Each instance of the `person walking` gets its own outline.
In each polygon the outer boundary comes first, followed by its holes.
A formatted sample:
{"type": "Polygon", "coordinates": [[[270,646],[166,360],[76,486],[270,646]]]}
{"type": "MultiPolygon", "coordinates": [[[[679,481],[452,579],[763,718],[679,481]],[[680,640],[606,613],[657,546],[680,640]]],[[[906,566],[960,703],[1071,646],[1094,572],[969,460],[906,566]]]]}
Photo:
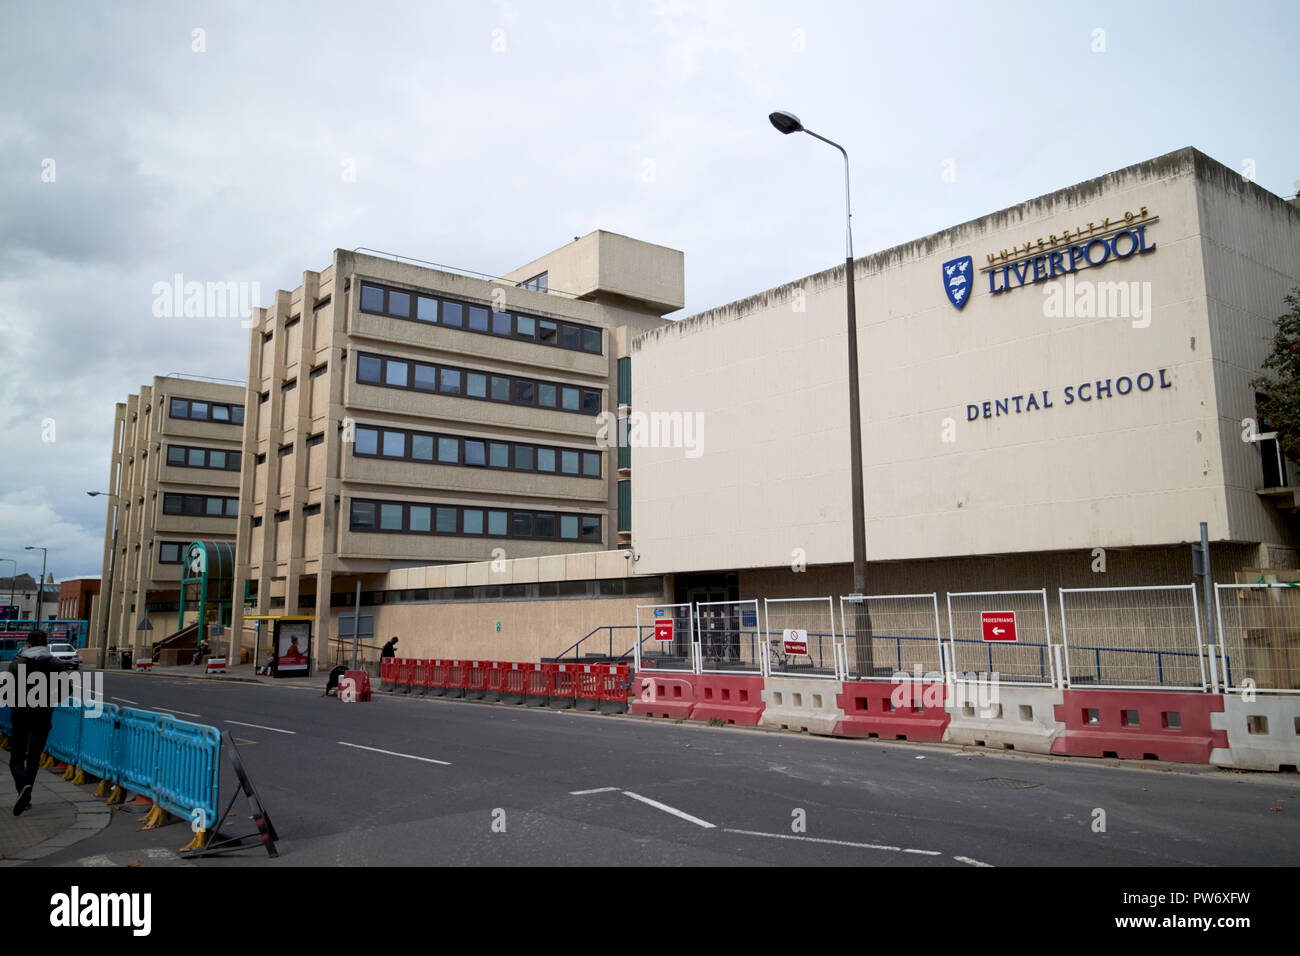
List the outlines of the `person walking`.
{"type": "Polygon", "coordinates": [[[325,689],[322,697],[329,696],[332,689],[336,691],[336,697],[340,681],[348,669],[346,664],[338,664],[330,671],[325,689]]]}
{"type": "Polygon", "coordinates": [[[398,637],[394,636],[383,647],[381,651],[381,658],[388,658],[395,657],[396,651],[396,646],[398,642],[398,637]]]}
{"type": "Polygon", "coordinates": [[[13,677],[18,693],[12,712],[12,724],[10,770],[19,796],[12,811],[15,816],[20,815],[31,806],[33,789],[41,756],[51,729],[53,710],[56,703],[51,675],[67,669],[49,651],[47,634],[43,630],[35,629],[28,634],[26,645],[9,664],[8,671],[13,677]],[[33,695],[33,684],[44,682],[43,695],[39,690],[33,695]],[[33,675],[40,675],[36,681],[31,680],[33,675]]]}

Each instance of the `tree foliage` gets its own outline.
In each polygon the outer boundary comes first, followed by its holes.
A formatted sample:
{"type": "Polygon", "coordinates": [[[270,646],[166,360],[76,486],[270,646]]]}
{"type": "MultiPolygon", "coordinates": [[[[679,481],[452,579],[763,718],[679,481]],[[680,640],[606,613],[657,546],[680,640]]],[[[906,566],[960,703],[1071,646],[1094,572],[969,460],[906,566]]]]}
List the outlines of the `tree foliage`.
{"type": "Polygon", "coordinates": [[[1285,456],[1292,461],[1300,460],[1300,286],[1284,298],[1291,311],[1276,318],[1271,352],[1262,364],[1264,373],[1251,382],[1252,386],[1267,396],[1259,405],[1258,412],[1261,417],[1260,432],[1275,431],[1285,456]]]}

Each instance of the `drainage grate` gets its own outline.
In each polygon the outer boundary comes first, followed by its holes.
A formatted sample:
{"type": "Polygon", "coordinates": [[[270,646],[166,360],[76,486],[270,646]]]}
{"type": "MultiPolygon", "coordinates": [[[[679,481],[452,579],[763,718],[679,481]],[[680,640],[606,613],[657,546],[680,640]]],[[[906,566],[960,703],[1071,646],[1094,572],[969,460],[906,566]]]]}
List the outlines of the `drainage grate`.
{"type": "Polygon", "coordinates": [[[1006,778],[991,777],[981,779],[976,782],[1000,789],[1026,789],[1039,787],[1041,784],[1028,781],[1010,778],[1006,778]]]}

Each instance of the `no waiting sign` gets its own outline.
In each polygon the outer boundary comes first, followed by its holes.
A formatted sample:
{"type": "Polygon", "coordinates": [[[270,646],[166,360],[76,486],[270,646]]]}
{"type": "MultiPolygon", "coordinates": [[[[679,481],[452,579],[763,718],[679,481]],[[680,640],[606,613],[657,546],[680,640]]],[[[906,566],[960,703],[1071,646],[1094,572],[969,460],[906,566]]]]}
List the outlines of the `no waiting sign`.
{"type": "Polygon", "coordinates": [[[1000,611],[996,612],[982,611],[981,616],[982,637],[985,642],[1017,642],[1016,611],[1000,611]]]}

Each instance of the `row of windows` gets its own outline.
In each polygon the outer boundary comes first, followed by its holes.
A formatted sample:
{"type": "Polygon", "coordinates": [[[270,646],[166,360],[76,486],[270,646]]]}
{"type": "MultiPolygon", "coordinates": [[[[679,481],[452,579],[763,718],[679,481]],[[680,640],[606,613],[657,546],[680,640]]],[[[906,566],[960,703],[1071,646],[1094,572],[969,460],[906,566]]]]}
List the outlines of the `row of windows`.
{"type": "Polygon", "coordinates": [[[602,329],[560,320],[541,318],[519,313],[497,311],[487,306],[470,304],[435,296],[361,283],[361,311],[402,319],[442,325],[480,333],[533,342],[544,345],[602,355],[602,329]]]}
{"type": "Polygon", "coordinates": [[[238,516],[238,498],[234,497],[195,495],[168,494],[164,494],[163,513],[167,515],[179,515],[234,518],[238,516]]]}
{"type": "Polygon", "coordinates": [[[360,354],[357,365],[357,383],[438,393],[444,395],[594,415],[600,412],[602,403],[600,390],[507,375],[493,374],[464,368],[388,358],[371,354],[360,354]]]}
{"type": "Polygon", "coordinates": [[[453,465],[569,475],[593,478],[601,478],[601,453],[593,451],[425,433],[378,427],[358,426],[355,430],[354,455],[453,465]]]}
{"type": "MultiPolygon", "coordinates": [[[[360,605],[364,607],[397,603],[497,601],[502,600],[546,600],[560,598],[655,597],[663,593],[662,577],[647,577],[577,581],[562,581],[379,591],[362,591],[360,605]]],[[[354,592],[335,592],[330,595],[330,606],[334,608],[357,606],[354,592]]],[[[362,637],[373,627],[373,614],[364,612],[359,615],[362,637]]],[[[299,609],[312,609],[316,603],[316,594],[299,594],[299,609]]],[[[346,636],[350,636],[351,616],[343,616],[339,622],[348,627],[346,636]]],[[[271,605],[284,606],[282,597],[278,605],[272,597],[271,605]]]]}
{"type": "Polygon", "coordinates": [[[544,272],[518,284],[522,288],[535,291],[548,292],[549,280],[548,272],[544,272]]]}
{"type": "Polygon", "coordinates": [[[350,528],[354,531],[375,531],[399,533],[518,538],[541,540],[602,541],[600,516],[442,505],[429,505],[358,500],[352,499],[350,507],[350,528]]]}
{"type": "Polygon", "coordinates": [[[169,405],[171,418],[174,418],[230,424],[242,425],[244,420],[244,405],[218,403],[180,398],[172,398],[169,405]]]}
{"type": "Polygon", "coordinates": [[[169,444],[167,450],[167,463],[172,466],[218,470],[239,471],[241,467],[241,452],[169,444]]]}

